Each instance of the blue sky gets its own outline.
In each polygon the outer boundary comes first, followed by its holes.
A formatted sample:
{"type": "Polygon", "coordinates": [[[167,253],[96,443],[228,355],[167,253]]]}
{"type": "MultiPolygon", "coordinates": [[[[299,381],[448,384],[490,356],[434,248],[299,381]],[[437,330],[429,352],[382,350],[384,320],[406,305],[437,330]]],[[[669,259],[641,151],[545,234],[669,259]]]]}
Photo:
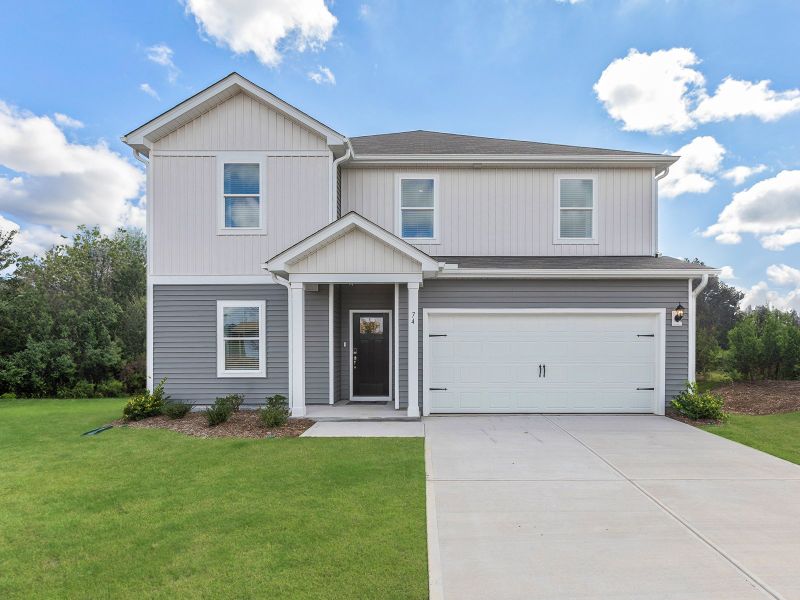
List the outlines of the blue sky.
{"type": "Polygon", "coordinates": [[[14,223],[20,227],[20,249],[35,250],[92,218],[104,226],[141,223],[143,206],[140,168],[118,137],[234,70],[347,135],[421,129],[657,152],[684,150],[688,160],[661,190],[660,249],[667,255],[701,258],[711,265],[733,267],[732,283],[751,293],[749,300],[800,309],[800,77],[795,56],[800,56],[800,3],[792,0],[703,2],[696,0],[575,0],[397,2],[386,0],[344,1],[146,0],[134,3],[42,1],[21,6],[6,4],[0,25],[0,149],[0,225],[14,223]],[[751,175],[736,183],[731,168],[752,167],[751,175]]]}

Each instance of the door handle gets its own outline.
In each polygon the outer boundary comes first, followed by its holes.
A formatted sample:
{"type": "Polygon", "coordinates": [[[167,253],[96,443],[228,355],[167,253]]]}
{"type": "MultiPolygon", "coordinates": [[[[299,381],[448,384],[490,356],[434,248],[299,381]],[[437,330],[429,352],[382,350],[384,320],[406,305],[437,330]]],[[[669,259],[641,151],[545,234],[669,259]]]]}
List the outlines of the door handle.
{"type": "Polygon", "coordinates": [[[539,364],[539,376],[541,379],[542,375],[542,364],[539,364]]]}
{"type": "Polygon", "coordinates": [[[543,367],[543,375],[546,379],[546,364],[544,364],[543,367]]]}

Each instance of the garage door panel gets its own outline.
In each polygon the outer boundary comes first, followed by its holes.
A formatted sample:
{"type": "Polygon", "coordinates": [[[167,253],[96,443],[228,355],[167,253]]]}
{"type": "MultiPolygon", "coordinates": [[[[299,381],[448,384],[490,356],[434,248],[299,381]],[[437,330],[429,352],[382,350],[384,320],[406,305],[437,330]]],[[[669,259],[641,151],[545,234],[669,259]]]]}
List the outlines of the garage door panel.
{"type": "Polygon", "coordinates": [[[621,314],[469,313],[451,315],[435,313],[429,316],[429,330],[438,336],[428,338],[430,387],[447,388],[447,391],[429,391],[430,410],[437,412],[654,412],[657,369],[657,318],[652,315],[621,314]],[[546,365],[546,374],[540,375],[539,364],[546,365]]]}

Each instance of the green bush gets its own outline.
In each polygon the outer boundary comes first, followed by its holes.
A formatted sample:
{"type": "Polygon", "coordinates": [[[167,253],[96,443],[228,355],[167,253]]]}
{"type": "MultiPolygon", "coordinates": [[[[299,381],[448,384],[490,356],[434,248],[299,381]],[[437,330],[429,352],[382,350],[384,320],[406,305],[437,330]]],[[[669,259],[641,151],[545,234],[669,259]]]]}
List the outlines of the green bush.
{"type": "Polygon", "coordinates": [[[10,392],[7,392],[0,395],[0,399],[3,400],[16,399],[17,397],[14,393],[10,392]]]}
{"type": "Polygon", "coordinates": [[[72,389],[70,397],[75,398],[91,398],[95,397],[95,386],[93,383],[86,381],[78,381],[72,389]]]}
{"type": "Polygon", "coordinates": [[[148,417],[160,415],[169,396],[163,392],[166,378],[161,380],[152,393],[146,391],[139,395],[130,398],[123,409],[123,416],[125,420],[140,420],[148,417]]]}
{"type": "Polygon", "coordinates": [[[139,393],[146,388],[147,383],[146,374],[146,364],[145,355],[140,356],[123,364],[120,374],[120,378],[124,384],[127,392],[132,393],[139,393]]]}
{"type": "Polygon", "coordinates": [[[724,402],[722,397],[710,391],[700,392],[696,383],[691,382],[687,384],[686,389],[679,394],[672,400],[671,404],[680,414],[693,420],[703,419],[722,420],[726,418],[724,411],[724,402]]]}
{"type": "Polygon", "coordinates": [[[271,428],[284,426],[287,422],[290,414],[288,408],[286,397],[279,394],[267,398],[266,404],[259,412],[259,416],[262,423],[267,427],[271,428]]]}
{"type": "Polygon", "coordinates": [[[206,409],[205,414],[209,426],[213,427],[225,422],[228,420],[234,411],[234,409],[227,396],[223,398],[217,398],[213,405],[212,405],[206,409]]]}
{"type": "Polygon", "coordinates": [[[226,402],[230,405],[232,412],[239,412],[240,407],[244,400],[244,395],[240,394],[228,394],[223,398],[219,398],[216,400],[226,402]]]}
{"type": "Polygon", "coordinates": [[[184,417],[190,412],[192,407],[191,404],[176,402],[167,402],[162,409],[162,413],[170,419],[179,419],[184,417]]]}
{"type": "Polygon", "coordinates": [[[765,307],[758,307],[744,316],[728,333],[730,352],[728,358],[728,368],[751,380],[758,378],[767,379],[794,379],[800,376],[800,324],[796,313],[779,311],[765,307]]]}
{"type": "Polygon", "coordinates": [[[125,395],[125,386],[120,380],[110,379],[100,383],[95,386],[95,394],[100,397],[120,397],[125,395]]]}

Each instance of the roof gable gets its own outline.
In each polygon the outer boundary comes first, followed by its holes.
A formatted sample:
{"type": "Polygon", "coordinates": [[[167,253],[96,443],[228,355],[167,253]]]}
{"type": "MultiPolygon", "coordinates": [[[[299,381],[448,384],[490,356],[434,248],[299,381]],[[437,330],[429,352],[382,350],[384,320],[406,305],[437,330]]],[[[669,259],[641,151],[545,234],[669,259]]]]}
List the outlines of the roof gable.
{"type": "Polygon", "coordinates": [[[269,272],[282,274],[299,272],[304,273],[384,273],[435,272],[439,270],[439,263],[420,250],[358,214],[351,212],[267,261],[265,267],[269,272]]]}
{"type": "Polygon", "coordinates": [[[244,93],[268,105],[292,120],[324,137],[328,146],[345,144],[344,136],[245,78],[234,72],[212,85],[132,131],[123,137],[122,142],[147,155],[153,143],[240,93],[244,93]]]}

